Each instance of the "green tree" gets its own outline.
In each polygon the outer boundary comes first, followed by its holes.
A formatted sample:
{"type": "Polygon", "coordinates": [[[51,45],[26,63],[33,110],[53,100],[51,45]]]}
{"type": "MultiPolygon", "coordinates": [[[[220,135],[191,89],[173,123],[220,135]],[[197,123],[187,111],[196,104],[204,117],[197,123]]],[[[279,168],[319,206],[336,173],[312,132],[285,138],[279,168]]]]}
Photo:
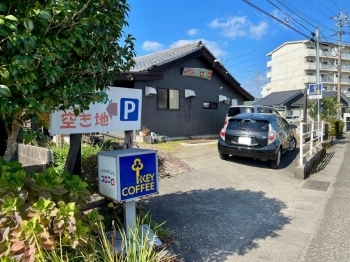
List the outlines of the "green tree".
{"type": "MultiPolygon", "coordinates": [[[[105,87],[113,83],[114,75],[129,69],[133,65],[134,49],[134,38],[124,32],[123,28],[128,25],[126,19],[129,11],[129,6],[125,0],[89,0],[85,1],[65,0],[32,1],[8,0],[2,0],[0,4],[0,116],[6,123],[8,138],[6,160],[10,160],[16,149],[16,141],[20,128],[26,120],[37,121],[40,114],[50,113],[56,110],[65,110],[74,106],[75,114],[88,109],[90,102],[105,100],[105,87]]],[[[29,131],[22,133],[26,143],[32,140],[36,135],[29,131]]]]}
{"type": "MultiPolygon", "coordinates": [[[[320,115],[321,120],[326,120],[326,121],[331,118],[333,118],[334,119],[337,115],[337,111],[341,106],[341,104],[337,102],[337,97],[335,96],[331,96],[333,97],[324,98],[320,100],[322,108],[320,115]]],[[[309,114],[312,118],[317,119],[317,100],[309,100],[308,103],[308,110],[309,114]]]]}

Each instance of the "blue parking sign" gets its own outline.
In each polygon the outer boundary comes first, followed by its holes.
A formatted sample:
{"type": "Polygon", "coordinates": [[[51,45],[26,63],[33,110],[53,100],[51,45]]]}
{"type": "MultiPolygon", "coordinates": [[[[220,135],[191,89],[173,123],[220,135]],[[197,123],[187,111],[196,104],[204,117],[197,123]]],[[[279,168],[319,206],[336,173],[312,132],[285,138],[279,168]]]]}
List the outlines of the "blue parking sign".
{"type": "Polygon", "coordinates": [[[120,116],[120,120],[123,121],[137,121],[138,119],[139,104],[139,100],[138,99],[128,98],[121,98],[120,109],[121,113],[120,116]]]}
{"type": "Polygon", "coordinates": [[[322,99],[322,93],[323,89],[322,84],[310,84],[309,86],[308,99],[322,99]]]}

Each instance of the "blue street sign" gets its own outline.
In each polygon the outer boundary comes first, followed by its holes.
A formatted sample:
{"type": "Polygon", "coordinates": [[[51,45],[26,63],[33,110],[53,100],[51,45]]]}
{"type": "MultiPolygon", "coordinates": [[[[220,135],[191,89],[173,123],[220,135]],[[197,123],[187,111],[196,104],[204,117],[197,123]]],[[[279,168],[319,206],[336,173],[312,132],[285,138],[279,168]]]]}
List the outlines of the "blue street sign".
{"type": "Polygon", "coordinates": [[[322,84],[310,84],[309,86],[308,99],[322,99],[322,93],[323,89],[322,84]]]}

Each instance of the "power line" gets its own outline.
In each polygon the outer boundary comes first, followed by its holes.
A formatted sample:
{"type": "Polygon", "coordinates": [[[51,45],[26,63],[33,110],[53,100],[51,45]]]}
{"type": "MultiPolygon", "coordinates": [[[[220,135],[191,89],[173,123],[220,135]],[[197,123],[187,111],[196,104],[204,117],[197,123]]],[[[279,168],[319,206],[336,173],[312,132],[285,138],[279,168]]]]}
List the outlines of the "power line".
{"type": "MultiPolygon", "coordinates": [[[[282,12],[289,17],[291,17],[289,15],[276,5],[269,0],[267,0],[270,4],[274,6],[282,12]]],[[[299,23],[299,22],[295,20],[296,24],[297,23],[303,27],[307,30],[310,31],[310,30],[303,25],[299,23]]],[[[293,17],[292,19],[294,20],[293,17]]]]}
{"type": "MultiPolygon", "coordinates": [[[[330,8],[329,8],[324,4],[323,4],[321,0],[318,0],[321,4],[327,8],[332,14],[333,12],[334,11],[330,10],[330,8]]],[[[304,0],[306,1],[308,0],[304,0]]],[[[334,2],[333,1],[333,3],[334,3],[334,2]]]]}
{"type": "MultiPolygon", "coordinates": [[[[319,9],[314,6],[310,4],[308,0],[304,0],[304,2],[305,2],[310,6],[312,7],[320,13],[324,15],[324,16],[328,18],[330,17],[319,10],[319,9]]],[[[324,5],[322,2],[321,3],[324,5]]]]}
{"type": "Polygon", "coordinates": [[[342,9],[332,0],[331,1],[332,3],[337,6],[338,9],[342,9]]]}
{"type": "Polygon", "coordinates": [[[305,19],[306,18],[307,18],[312,21],[313,21],[313,23],[320,25],[324,28],[330,31],[334,32],[334,29],[331,29],[324,25],[323,25],[316,20],[310,17],[304,13],[300,11],[296,8],[290,5],[283,0],[276,0],[286,8],[295,14],[303,20],[305,21],[314,27],[317,27],[315,26],[305,19]],[[303,15],[300,15],[301,14],[303,15]]]}
{"type": "Polygon", "coordinates": [[[261,12],[277,21],[286,26],[294,31],[307,38],[311,38],[288,24],[279,19],[265,11],[258,7],[246,0],[241,0],[244,2],[261,12]]]}
{"type": "Polygon", "coordinates": [[[252,53],[258,49],[266,42],[269,40],[276,30],[274,30],[267,39],[264,39],[266,40],[259,45],[259,46],[252,50],[244,54],[236,56],[237,57],[234,57],[226,59],[222,59],[221,61],[227,61],[241,57],[245,56],[251,53],[252,53]]]}

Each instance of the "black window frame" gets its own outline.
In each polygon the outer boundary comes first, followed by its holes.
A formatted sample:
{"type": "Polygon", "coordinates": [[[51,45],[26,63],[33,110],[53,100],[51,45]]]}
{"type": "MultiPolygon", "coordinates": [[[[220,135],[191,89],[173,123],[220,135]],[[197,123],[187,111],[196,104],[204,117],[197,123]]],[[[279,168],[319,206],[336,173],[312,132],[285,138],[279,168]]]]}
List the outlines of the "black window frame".
{"type": "Polygon", "coordinates": [[[162,110],[179,111],[180,109],[180,91],[179,89],[164,87],[158,87],[157,94],[157,108],[158,110],[162,110]],[[178,95],[178,108],[168,108],[170,107],[170,103],[169,96],[170,90],[177,91],[178,95]],[[159,90],[167,90],[167,99],[166,104],[167,102],[167,107],[165,108],[160,108],[159,105],[160,95],[161,91],[159,90]]]}

